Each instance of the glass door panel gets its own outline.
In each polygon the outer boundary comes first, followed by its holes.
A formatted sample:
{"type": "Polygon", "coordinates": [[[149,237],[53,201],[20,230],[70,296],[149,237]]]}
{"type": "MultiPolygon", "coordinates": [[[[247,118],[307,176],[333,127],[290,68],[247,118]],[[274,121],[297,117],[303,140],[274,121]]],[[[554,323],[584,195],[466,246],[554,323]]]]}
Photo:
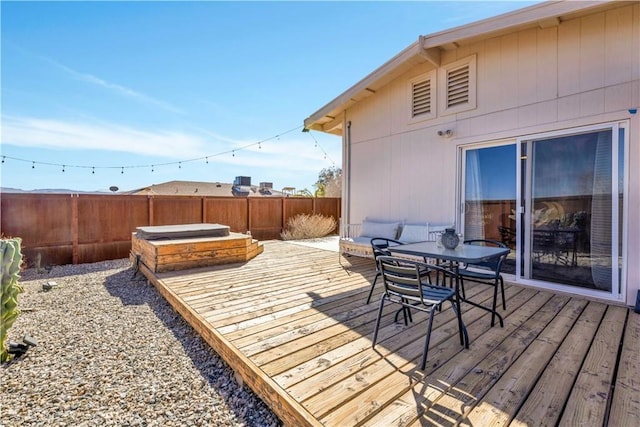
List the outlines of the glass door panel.
{"type": "Polygon", "coordinates": [[[490,239],[501,241],[509,246],[512,250],[510,257],[502,268],[505,273],[515,273],[516,224],[516,144],[506,145],[464,150],[464,170],[463,195],[464,201],[463,230],[465,239],[490,239]]]}
{"type": "Polygon", "coordinates": [[[525,262],[525,277],[536,280],[612,292],[613,278],[613,213],[613,170],[612,129],[603,130],[526,142],[527,172],[524,176],[529,178],[532,185],[526,186],[529,218],[525,228],[527,235],[521,251],[522,256],[528,258],[525,262]]]}

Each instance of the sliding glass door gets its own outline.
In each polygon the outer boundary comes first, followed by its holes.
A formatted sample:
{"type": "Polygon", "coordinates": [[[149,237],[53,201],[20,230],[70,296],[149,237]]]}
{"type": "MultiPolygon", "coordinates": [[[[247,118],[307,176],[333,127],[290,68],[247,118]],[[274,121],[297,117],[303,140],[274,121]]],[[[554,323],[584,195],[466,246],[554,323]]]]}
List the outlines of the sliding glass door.
{"type": "Polygon", "coordinates": [[[502,241],[513,250],[504,273],[512,273],[517,280],[552,289],[564,290],[611,299],[620,299],[622,290],[624,205],[624,179],[626,123],[611,124],[529,137],[503,145],[463,148],[462,212],[461,223],[466,238],[487,238],[502,241]]]}

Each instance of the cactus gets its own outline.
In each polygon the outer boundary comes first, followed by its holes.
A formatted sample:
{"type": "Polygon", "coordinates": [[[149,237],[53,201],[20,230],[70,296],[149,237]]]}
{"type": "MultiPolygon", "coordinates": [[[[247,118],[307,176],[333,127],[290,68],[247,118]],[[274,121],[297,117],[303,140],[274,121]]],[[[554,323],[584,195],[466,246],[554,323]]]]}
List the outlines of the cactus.
{"type": "Polygon", "coordinates": [[[0,328],[0,362],[4,362],[9,360],[10,356],[5,345],[8,330],[13,324],[19,314],[17,297],[19,293],[23,292],[23,288],[18,283],[20,276],[19,274],[22,262],[21,243],[21,238],[0,239],[1,271],[1,278],[0,311],[1,315],[0,328]]]}

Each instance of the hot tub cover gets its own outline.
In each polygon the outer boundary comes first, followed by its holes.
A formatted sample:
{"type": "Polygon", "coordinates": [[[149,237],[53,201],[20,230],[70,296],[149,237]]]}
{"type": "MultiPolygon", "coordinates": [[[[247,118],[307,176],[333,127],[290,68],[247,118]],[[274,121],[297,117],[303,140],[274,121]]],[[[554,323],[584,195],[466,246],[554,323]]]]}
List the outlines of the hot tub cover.
{"type": "Polygon", "coordinates": [[[189,224],[136,227],[136,233],[139,238],[147,240],[162,240],[201,237],[221,237],[228,236],[230,232],[230,227],[226,225],[206,223],[189,224]]]}

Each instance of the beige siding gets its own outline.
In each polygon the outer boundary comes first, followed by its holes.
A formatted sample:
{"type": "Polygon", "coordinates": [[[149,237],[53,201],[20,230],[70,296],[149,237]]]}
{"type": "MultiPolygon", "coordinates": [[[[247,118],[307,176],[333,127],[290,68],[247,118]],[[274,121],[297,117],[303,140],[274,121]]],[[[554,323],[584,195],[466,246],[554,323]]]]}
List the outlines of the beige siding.
{"type": "MultiPolygon", "coordinates": [[[[465,144],[512,140],[524,135],[604,122],[629,119],[631,124],[629,218],[640,218],[640,173],[635,165],[640,164],[640,113],[632,116],[627,110],[640,107],[640,3],[562,22],[556,27],[530,29],[503,35],[451,50],[441,51],[441,64],[445,65],[472,55],[477,57],[477,109],[444,116],[439,112],[434,119],[410,123],[408,111],[408,80],[434,68],[428,63],[419,65],[380,89],[372,96],[347,109],[346,118],[352,122],[351,222],[359,222],[366,216],[408,220],[449,221],[456,217],[456,183],[459,178],[457,162],[458,148],[465,144]],[[454,137],[447,139],[437,135],[438,130],[453,129],[454,137]]],[[[640,263],[629,262],[627,302],[635,301],[635,292],[640,286],[640,263]]],[[[640,253],[640,225],[633,220],[628,231],[630,261],[640,253]]]]}

